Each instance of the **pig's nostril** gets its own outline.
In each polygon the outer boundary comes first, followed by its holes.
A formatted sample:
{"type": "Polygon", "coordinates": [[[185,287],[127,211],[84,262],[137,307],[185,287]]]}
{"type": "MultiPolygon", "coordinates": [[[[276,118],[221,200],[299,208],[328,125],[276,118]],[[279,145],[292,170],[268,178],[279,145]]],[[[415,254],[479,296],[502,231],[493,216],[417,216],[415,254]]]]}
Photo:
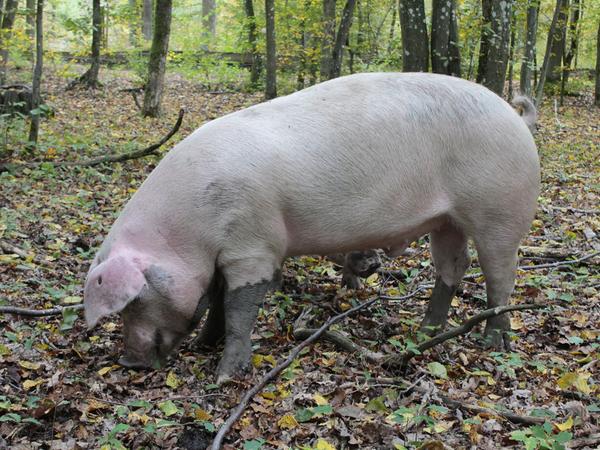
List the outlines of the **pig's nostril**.
{"type": "Polygon", "coordinates": [[[101,285],[102,283],[102,278],[100,275],[97,280],[98,285],[101,285]]]}

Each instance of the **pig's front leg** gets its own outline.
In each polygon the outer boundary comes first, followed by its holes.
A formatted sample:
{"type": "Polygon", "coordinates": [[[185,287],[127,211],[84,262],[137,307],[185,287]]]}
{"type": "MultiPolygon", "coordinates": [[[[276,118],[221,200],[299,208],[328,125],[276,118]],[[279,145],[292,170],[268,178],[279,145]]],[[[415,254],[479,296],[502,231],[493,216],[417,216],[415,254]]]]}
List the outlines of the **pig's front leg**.
{"type": "MultiPolygon", "coordinates": [[[[240,286],[239,281],[232,283],[226,273],[227,284],[237,286],[232,289],[228,287],[225,292],[224,300],[225,334],[225,346],[222,358],[217,369],[217,383],[220,384],[242,373],[248,366],[251,355],[251,333],[256,320],[259,308],[263,303],[266,292],[278,285],[279,279],[279,272],[274,273],[272,268],[268,279],[263,276],[257,281],[248,281],[240,286]]],[[[248,269],[256,273],[256,267],[248,269]]]]}
{"type": "Polygon", "coordinates": [[[194,346],[199,346],[214,347],[224,338],[225,332],[224,298],[225,282],[221,273],[216,270],[207,294],[209,298],[209,310],[207,318],[201,330],[193,343],[194,346]]]}

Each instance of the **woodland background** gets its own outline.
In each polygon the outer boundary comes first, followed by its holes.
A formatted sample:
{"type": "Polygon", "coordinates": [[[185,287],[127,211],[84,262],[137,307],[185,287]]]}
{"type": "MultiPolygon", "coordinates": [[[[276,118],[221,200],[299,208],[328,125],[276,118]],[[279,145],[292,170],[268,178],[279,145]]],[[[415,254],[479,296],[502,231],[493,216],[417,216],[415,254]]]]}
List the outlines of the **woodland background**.
{"type": "MultiPolygon", "coordinates": [[[[144,0],[116,1],[0,0],[0,448],[206,448],[246,390],[297,344],[298,328],[317,328],[329,318],[375,296],[380,300],[331,328],[362,347],[349,351],[324,339],[304,350],[284,372],[261,389],[225,438],[225,448],[341,449],[346,448],[526,448],[530,449],[597,448],[600,444],[599,352],[600,340],[599,198],[600,186],[600,3],[589,0],[427,0],[240,0],[144,0]],[[481,348],[478,327],[414,357],[403,375],[386,369],[368,357],[374,352],[390,354],[411,351],[423,338],[415,331],[426,305],[432,273],[427,237],[413,244],[411,255],[388,261],[356,291],[340,288],[340,269],[326,259],[307,256],[286,262],[283,289],[267,298],[254,333],[253,371],[236,384],[220,387],[212,383],[218,354],[196,350],[188,339],[163,371],[129,371],[115,364],[122,347],[118,317],[89,332],[80,316],[83,280],[95,251],[124,204],[164,154],[170,146],[204,123],[232,111],[351,72],[404,70],[446,73],[480,82],[508,100],[520,91],[534,98],[541,113],[536,138],[542,164],[542,191],[538,213],[522,249],[517,285],[512,302],[543,304],[545,309],[512,313],[513,351],[501,354],[481,348]],[[31,310],[44,310],[44,317],[33,317],[31,310]]],[[[485,308],[484,284],[474,251],[472,267],[452,306],[450,325],[458,325],[485,308]]]]}

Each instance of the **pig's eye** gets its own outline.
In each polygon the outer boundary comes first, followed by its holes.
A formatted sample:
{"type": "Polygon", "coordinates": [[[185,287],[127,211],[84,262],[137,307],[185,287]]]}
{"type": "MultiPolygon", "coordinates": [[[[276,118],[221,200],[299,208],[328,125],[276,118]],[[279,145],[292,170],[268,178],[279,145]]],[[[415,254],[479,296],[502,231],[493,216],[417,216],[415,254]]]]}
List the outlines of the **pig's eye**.
{"type": "Polygon", "coordinates": [[[98,285],[101,285],[102,283],[102,278],[100,275],[97,280],[98,285]]]}

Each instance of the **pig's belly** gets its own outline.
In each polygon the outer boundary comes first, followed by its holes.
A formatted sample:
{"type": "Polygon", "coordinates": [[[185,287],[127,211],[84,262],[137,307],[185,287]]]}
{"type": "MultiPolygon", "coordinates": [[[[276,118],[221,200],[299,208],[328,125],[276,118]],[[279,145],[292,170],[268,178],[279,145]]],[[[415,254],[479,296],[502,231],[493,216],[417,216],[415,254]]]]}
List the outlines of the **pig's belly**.
{"type": "Polygon", "coordinates": [[[352,214],[344,214],[348,211],[336,213],[334,209],[326,212],[320,210],[307,212],[301,217],[285,217],[284,221],[287,245],[286,250],[286,256],[294,256],[306,254],[326,254],[374,248],[390,248],[392,252],[396,248],[401,249],[420,237],[438,228],[449,219],[448,210],[440,205],[432,206],[405,214],[400,208],[396,211],[388,211],[384,214],[371,210],[362,210],[354,209],[352,214]]]}

